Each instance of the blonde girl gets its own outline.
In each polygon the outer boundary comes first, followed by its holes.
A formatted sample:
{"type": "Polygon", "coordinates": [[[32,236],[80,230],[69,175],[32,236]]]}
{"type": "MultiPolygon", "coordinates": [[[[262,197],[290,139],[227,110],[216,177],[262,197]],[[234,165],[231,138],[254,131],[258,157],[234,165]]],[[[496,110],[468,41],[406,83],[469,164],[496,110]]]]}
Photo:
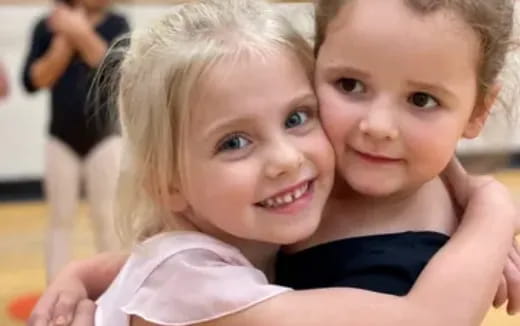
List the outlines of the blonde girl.
{"type": "Polygon", "coordinates": [[[124,158],[119,188],[120,218],[123,234],[129,235],[130,243],[138,243],[113,286],[100,298],[96,315],[96,325],[130,325],[142,320],[159,324],[195,324],[235,312],[290,290],[269,284],[263,273],[268,273],[280,245],[299,241],[311,235],[316,229],[333,180],[333,153],[319,122],[316,99],[312,90],[313,55],[308,43],[267,5],[261,2],[212,0],[186,5],[166,16],[146,29],[133,34],[120,68],[118,103],[124,140],[124,158]],[[160,302],[171,302],[178,311],[162,306],[160,302]]]}

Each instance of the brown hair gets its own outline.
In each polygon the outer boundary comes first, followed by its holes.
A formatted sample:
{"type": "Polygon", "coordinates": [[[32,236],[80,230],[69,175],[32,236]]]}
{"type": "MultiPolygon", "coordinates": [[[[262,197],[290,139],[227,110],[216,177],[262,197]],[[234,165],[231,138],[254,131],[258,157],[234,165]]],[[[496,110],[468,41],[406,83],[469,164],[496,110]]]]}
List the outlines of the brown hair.
{"type": "MultiPolygon", "coordinates": [[[[489,86],[494,82],[504,66],[507,53],[510,48],[514,19],[514,0],[403,0],[407,6],[420,14],[424,15],[441,10],[453,10],[469,24],[479,36],[481,43],[481,54],[479,66],[479,92],[480,96],[485,94],[489,86]]],[[[316,0],[316,33],[315,54],[316,56],[326,37],[326,31],[328,26],[348,0],[316,0]]]]}

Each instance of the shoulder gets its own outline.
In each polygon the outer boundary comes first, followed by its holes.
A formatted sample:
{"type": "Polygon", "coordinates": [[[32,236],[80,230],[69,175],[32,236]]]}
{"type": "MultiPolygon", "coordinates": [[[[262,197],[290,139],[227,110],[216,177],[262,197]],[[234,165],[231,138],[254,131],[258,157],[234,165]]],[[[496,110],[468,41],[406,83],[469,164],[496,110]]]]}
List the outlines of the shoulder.
{"type": "Polygon", "coordinates": [[[39,35],[50,34],[51,34],[51,31],[49,29],[47,23],[48,17],[47,15],[39,18],[36,22],[33,27],[34,33],[39,35]]]}
{"type": "Polygon", "coordinates": [[[121,284],[125,282],[125,286],[137,288],[154,284],[158,280],[165,281],[166,279],[174,283],[188,284],[190,280],[201,281],[205,278],[214,278],[214,273],[228,266],[240,266],[252,268],[250,262],[235,248],[225,243],[204,234],[195,232],[172,232],[158,235],[147,240],[135,247],[119,276],[121,284]]]}
{"type": "Polygon", "coordinates": [[[178,233],[159,236],[146,241],[132,255],[128,266],[133,266],[132,270],[122,270],[122,278],[127,280],[118,287],[134,287],[130,295],[121,302],[121,308],[128,315],[137,316],[149,321],[158,321],[162,324],[189,325],[218,318],[241,310],[274,296],[285,292],[290,289],[269,284],[265,274],[251,265],[243,255],[235,248],[208,236],[195,233],[178,233]]]}
{"type": "Polygon", "coordinates": [[[207,235],[201,233],[191,232],[173,232],[160,235],[149,239],[135,248],[129,260],[129,265],[139,269],[145,268],[149,270],[149,277],[159,276],[162,272],[173,278],[191,277],[197,275],[193,269],[197,269],[200,273],[202,267],[209,266],[214,267],[231,265],[252,267],[249,261],[236,248],[207,235]]]}
{"type": "Polygon", "coordinates": [[[155,256],[167,258],[171,258],[182,253],[182,256],[189,256],[196,253],[204,252],[209,255],[218,256],[225,260],[237,260],[244,264],[249,264],[248,260],[243,256],[239,250],[232,246],[215,238],[199,232],[171,232],[158,235],[146,240],[135,248],[133,252],[134,256],[146,259],[150,257],[150,253],[154,253],[155,256]]]}

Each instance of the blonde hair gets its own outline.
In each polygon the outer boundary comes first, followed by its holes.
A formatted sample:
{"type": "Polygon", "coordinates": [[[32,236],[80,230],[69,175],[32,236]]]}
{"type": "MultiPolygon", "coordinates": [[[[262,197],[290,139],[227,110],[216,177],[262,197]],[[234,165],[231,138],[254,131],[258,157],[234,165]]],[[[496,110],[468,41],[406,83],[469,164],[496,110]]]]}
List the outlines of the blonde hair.
{"type": "Polygon", "coordinates": [[[314,60],[311,47],[292,25],[269,4],[260,0],[203,0],[176,6],[173,11],[146,29],[134,32],[119,69],[117,102],[124,141],[123,159],[118,188],[116,217],[123,242],[128,245],[156,234],[176,228],[176,218],[168,209],[168,194],[179,185],[182,167],[179,150],[191,103],[193,90],[202,78],[212,67],[225,59],[233,59],[243,55],[253,55],[268,56],[280,49],[287,49],[294,53],[311,78],[313,72],[314,60]]]}
{"type": "MultiPolygon", "coordinates": [[[[408,7],[420,14],[425,15],[441,10],[453,10],[470,25],[479,37],[481,45],[481,53],[479,65],[478,83],[480,100],[486,93],[490,85],[494,83],[505,64],[507,52],[511,49],[514,20],[514,0],[402,0],[408,7]]],[[[326,37],[327,27],[345,5],[353,0],[316,0],[316,31],[315,54],[317,55],[326,37]]]]}

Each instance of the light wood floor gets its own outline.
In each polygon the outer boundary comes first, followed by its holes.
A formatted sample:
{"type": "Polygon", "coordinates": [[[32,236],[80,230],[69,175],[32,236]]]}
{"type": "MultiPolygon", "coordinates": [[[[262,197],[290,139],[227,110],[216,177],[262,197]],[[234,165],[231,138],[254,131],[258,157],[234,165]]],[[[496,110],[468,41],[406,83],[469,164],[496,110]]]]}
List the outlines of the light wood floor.
{"type": "MultiPolygon", "coordinates": [[[[46,217],[46,206],[40,202],[24,202],[22,203],[8,203],[0,204],[0,326],[22,326],[22,322],[13,320],[7,315],[6,306],[12,299],[24,294],[41,291],[44,286],[43,248],[46,217]]],[[[78,213],[77,225],[75,229],[73,245],[75,250],[76,257],[85,257],[93,253],[91,234],[86,216],[87,210],[83,204],[78,213]]],[[[483,325],[488,326],[507,326],[520,325],[520,317],[509,317],[502,311],[491,311],[483,325]]],[[[498,178],[506,183],[520,201],[520,172],[511,171],[498,174],[498,178]]]]}

